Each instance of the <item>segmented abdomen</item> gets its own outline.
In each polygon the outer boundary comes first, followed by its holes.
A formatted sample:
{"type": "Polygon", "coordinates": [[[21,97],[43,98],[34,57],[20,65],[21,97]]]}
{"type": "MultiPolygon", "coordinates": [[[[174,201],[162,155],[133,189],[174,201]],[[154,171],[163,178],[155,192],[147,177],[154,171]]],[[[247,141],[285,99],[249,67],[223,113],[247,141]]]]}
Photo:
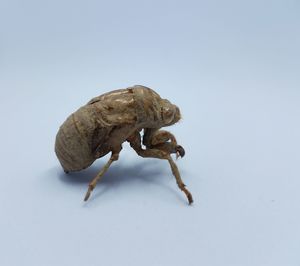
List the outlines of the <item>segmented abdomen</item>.
{"type": "Polygon", "coordinates": [[[56,136],[55,149],[56,154],[61,164],[65,171],[78,171],[88,167],[95,161],[94,152],[96,146],[97,148],[98,143],[94,143],[95,140],[100,141],[105,135],[105,130],[103,127],[102,129],[97,126],[93,113],[93,109],[88,106],[83,106],[78,110],[67,118],[60,128],[56,136]],[[94,136],[96,131],[97,136],[94,136]]]}

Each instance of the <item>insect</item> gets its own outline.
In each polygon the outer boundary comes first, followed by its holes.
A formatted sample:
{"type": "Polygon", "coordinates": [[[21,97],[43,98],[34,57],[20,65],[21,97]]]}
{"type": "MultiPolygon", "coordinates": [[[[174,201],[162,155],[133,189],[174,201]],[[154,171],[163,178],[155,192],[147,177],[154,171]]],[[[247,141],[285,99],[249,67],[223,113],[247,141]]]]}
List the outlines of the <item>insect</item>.
{"type": "Polygon", "coordinates": [[[168,161],[178,186],[185,194],[190,205],[193,201],[192,195],[187,189],[181,178],[178,168],[170,154],[176,154],[176,158],[185,156],[185,151],[183,147],[177,144],[175,136],[169,132],[164,130],[159,130],[163,127],[173,125],[181,119],[180,109],[167,100],[162,98],[153,90],[144,86],[137,85],[125,89],[115,90],[91,99],[88,103],[69,116],[61,126],[56,136],[55,147],[56,154],[65,172],[79,171],[88,167],[97,159],[111,153],[110,159],[96,176],[89,184],[84,200],[87,201],[91,193],[98,182],[114,161],[117,161],[124,142],[127,140],[139,156],[144,157],[163,159],[168,161]]]}

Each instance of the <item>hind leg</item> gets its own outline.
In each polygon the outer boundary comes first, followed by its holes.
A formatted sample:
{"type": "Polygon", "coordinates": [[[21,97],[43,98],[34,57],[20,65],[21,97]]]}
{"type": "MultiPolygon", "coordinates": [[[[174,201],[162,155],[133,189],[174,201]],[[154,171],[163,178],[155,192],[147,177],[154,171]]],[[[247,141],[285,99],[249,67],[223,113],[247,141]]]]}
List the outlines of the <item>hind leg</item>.
{"type": "Polygon", "coordinates": [[[84,201],[87,201],[89,198],[91,194],[91,193],[104,174],[109,168],[110,166],[113,162],[118,160],[120,151],[121,151],[122,147],[120,147],[120,148],[114,151],[113,150],[110,158],[109,161],[105,164],[101,170],[97,175],[89,184],[88,190],[85,196],[84,201]]]}

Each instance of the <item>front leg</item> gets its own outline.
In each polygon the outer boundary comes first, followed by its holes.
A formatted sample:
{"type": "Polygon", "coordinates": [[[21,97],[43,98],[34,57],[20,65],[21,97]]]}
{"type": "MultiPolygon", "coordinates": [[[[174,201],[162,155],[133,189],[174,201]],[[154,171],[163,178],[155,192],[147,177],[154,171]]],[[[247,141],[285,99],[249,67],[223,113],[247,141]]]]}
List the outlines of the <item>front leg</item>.
{"type": "Polygon", "coordinates": [[[142,157],[147,158],[152,158],[163,159],[168,160],[169,163],[173,174],[176,180],[178,187],[184,192],[187,197],[189,204],[193,204],[193,198],[191,193],[187,190],[185,185],[182,180],[177,166],[168,152],[165,151],[160,149],[150,148],[143,149],[141,145],[141,138],[140,134],[137,130],[133,135],[128,138],[127,141],[130,142],[130,146],[136,151],[136,153],[142,157]]]}
{"type": "Polygon", "coordinates": [[[145,132],[143,138],[143,143],[146,147],[151,148],[159,149],[165,151],[170,154],[172,153],[176,153],[178,159],[179,156],[182,157],[185,155],[185,151],[183,147],[177,144],[177,141],[174,135],[168,131],[155,129],[145,129],[145,132]]]}

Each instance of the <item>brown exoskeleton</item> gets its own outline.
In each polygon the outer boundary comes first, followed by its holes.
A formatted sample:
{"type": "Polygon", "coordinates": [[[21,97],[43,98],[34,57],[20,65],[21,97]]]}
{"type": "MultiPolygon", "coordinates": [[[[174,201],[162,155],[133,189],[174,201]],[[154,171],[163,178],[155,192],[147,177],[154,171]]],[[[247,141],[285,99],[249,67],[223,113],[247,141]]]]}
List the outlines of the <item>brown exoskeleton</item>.
{"type": "Polygon", "coordinates": [[[65,172],[78,171],[88,167],[97,159],[111,152],[111,156],[109,160],[98,174],[90,183],[84,200],[87,201],[92,191],[100,179],[114,161],[118,160],[119,154],[122,148],[122,143],[128,141],[137,154],[143,157],[149,157],[168,160],[173,174],[179,187],[186,195],[190,205],[193,201],[192,195],[186,188],[182,181],[177,167],[171,156],[172,153],[176,153],[176,157],[183,157],[185,152],[182,146],[178,145],[175,137],[169,132],[164,130],[160,130],[161,127],[173,125],[181,119],[180,111],[178,107],[172,104],[167,100],[162,98],[155,92],[151,89],[140,85],[137,85],[126,89],[115,90],[94,98],[68,117],[59,130],[56,137],[55,150],[57,156],[65,172]],[[140,132],[144,129],[144,133],[142,139],[140,132]]]}

